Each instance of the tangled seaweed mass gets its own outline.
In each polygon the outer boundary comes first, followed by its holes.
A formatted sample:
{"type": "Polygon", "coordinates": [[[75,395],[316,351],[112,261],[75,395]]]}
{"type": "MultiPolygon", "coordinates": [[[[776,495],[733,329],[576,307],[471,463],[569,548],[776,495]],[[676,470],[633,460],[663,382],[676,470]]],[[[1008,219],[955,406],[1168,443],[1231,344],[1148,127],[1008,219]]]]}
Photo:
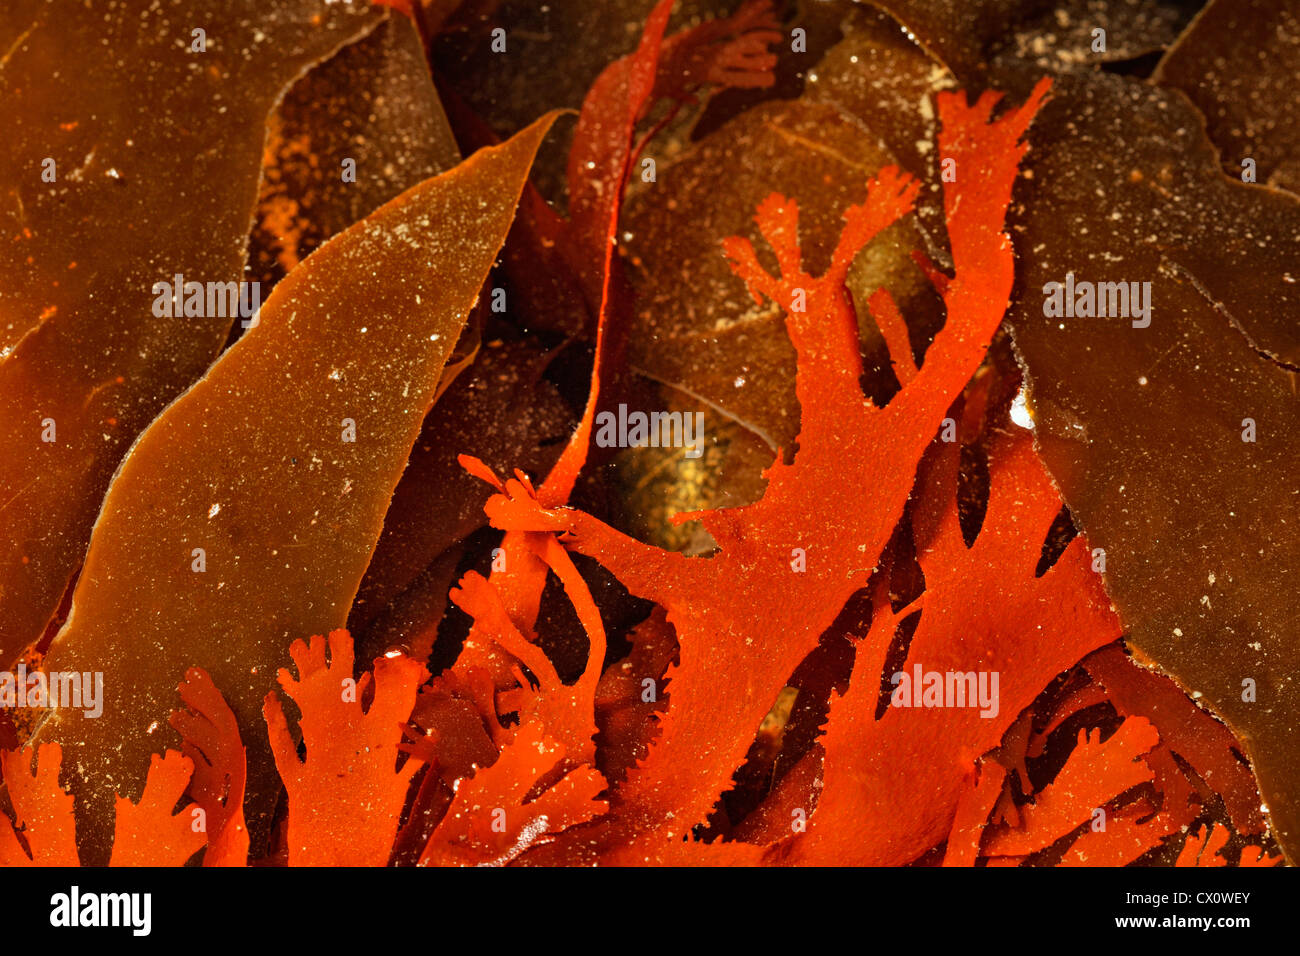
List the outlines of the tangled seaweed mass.
{"type": "Polygon", "coordinates": [[[657,865],[1273,866],[1300,854],[1296,474],[1300,190],[1291,87],[1300,59],[1296,10],[1255,0],[1048,5],[942,0],[633,0],[547,5],[511,0],[116,1],[93,19],[73,0],[13,0],[0,18],[0,207],[0,654],[0,862],[7,866],[657,865]]]}

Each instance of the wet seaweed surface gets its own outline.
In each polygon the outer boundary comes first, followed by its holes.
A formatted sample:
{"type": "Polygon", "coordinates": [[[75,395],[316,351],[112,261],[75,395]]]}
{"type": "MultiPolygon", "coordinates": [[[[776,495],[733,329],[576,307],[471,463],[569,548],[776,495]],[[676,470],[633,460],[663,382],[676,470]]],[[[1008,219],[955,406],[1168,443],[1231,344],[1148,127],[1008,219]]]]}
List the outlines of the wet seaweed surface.
{"type": "Polygon", "coordinates": [[[92,18],[78,0],[13,0],[0,15],[0,856],[3,865],[471,865],[1274,866],[1300,854],[1300,443],[1300,205],[1294,88],[1300,27],[1293,5],[1219,0],[631,0],[546,4],[514,0],[111,0],[92,18]]]}

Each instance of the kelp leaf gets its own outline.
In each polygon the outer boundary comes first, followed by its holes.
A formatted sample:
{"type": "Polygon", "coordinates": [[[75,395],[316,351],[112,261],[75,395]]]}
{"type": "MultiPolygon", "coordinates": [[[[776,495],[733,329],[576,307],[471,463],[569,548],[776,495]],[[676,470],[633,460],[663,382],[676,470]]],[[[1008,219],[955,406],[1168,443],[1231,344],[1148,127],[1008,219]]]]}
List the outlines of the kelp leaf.
{"type": "MultiPolygon", "coordinates": [[[[236,282],[242,278],[250,214],[257,194],[265,119],[286,87],[305,69],[376,27],[383,15],[363,5],[294,0],[270,6],[258,0],[197,0],[182,9],[136,0],[117,3],[114,40],[106,45],[104,19],[87,16],[80,0],[17,0],[5,4],[0,46],[5,52],[0,91],[5,107],[0,119],[0,181],[5,182],[5,241],[0,247],[0,445],[0,591],[0,663],[8,667],[27,644],[39,638],[86,552],[93,524],[116,468],[146,425],[209,368],[234,324],[226,309],[201,316],[158,317],[153,310],[158,281],[236,282]],[[208,32],[205,52],[191,52],[191,29],[200,22],[208,32]],[[55,162],[55,183],[41,180],[46,156],[55,162]],[[53,443],[41,439],[49,419],[57,426],[53,443]]],[[[100,796],[101,830],[112,809],[100,796]]],[[[138,739],[142,727],[120,736],[138,739]]]]}
{"type": "Polygon", "coordinates": [[[943,60],[966,84],[1004,77],[999,68],[1011,63],[1013,69],[1028,65],[1037,72],[1094,69],[1097,63],[1131,58],[1158,49],[1171,42],[1191,14],[1175,2],[1130,3],[1123,0],[1063,0],[1053,5],[1015,0],[867,0],[873,5],[887,11],[928,49],[943,60]],[[1096,48],[1094,28],[1104,28],[1106,40],[1101,49],[1096,48]]]}
{"type": "Polygon", "coordinates": [[[104,715],[95,721],[65,707],[49,715],[35,739],[59,739],[75,757],[72,786],[83,812],[83,849],[107,850],[106,779],[130,788],[151,745],[145,729],[172,710],[175,683],[190,666],[204,667],[235,711],[248,752],[248,823],[255,844],[266,833],[278,786],[257,717],[287,639],[342,627],[380,533],[387,508],[433,397],[442,368],[507,232],[532,157],[555,117],[547,116],[500,147],[486,148],[449,172],[414,188],[328,242],[281,281],[262,309],[259,322],[140,438],[108,492],[74,599],[75,612],[50,649],[45,665],[55,670],[104,671],[104,715]]]}
{"type": "Polygon", "coordinates": [[[1154,664],[1229,726],[1248,754],[1277,841],[1292,857],[1300,846],[1300,801],[1293,781],[1300,777],[1300,703],[1293,666],[1298,613],[1290,589],[1277,586],[1300,570],[1293,476],[1300,471],[1300,415],[1292,368],[1300,355],[1300,290],[1293,273],[1300,256],[1300,198],[1224,177],[1196,110],[1176,91],[1102,74],[1061,81],[1059,97],[1043,111],[1044,148],[1036,152],[1015,213],[1020,282],[1008,317],[1026,377],[1038,448],[1077,524],[1104,553],[1107,590],[1125,624],[1128,648],[1154,664]],[[1147,307],[1048,315],[1052,284],[1071,282],[1078,291],[1112,281],[1135,291],[1147,307]]]}
{"type": "Polygon", "coordinates": [[[263,282],[262,299],[280,278],[326,241],[409,188],[456,165],[462,159],[432,82],[417,31],[408,18],[391,15],[368,35],[307,72],[285,94],[269,118],[256,217],[249,244],[249,273],[263,282]],[[348,162],[355,164],[355,176],[343,176],[348,162]]]}
{"type": "Polygon", "coordinates": [[[1222,165],[1231,176],[1242,177],[1247,159],[1253,161],[1255,181],[1300,193],[1300,115],[1292,91],[1295,77],[1300,70],[1300,13],[1293,6],[1262,0],[1211,0],[1160,62],[1153,76],[1156,82],[1182,90],[1204,115],[1209,136],[1219,148],[1222,165]]]}

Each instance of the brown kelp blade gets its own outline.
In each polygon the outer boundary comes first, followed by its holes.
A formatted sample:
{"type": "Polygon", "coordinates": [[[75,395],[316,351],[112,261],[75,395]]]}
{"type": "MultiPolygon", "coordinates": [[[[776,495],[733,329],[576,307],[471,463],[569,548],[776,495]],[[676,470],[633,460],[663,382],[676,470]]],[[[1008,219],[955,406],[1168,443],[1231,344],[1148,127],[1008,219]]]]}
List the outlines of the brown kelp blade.
{"type": "Polygon", "coordinates": [[[274,283],[324,242],[410,188],[457,165],[462,159],[432,81],[417,31],[408,17],[393,14],[370,34],[312,69],[288,90],[269,120],[256,221],[250,237],[249,273],[263,282],[263,301],[274,283]]]}
{"type": "Polygon", "coordinates": [[[1038,450],[1104,570],[1107,590],[1124,623],[1128,644],[1229,725],[1249,755],[1276,839],[1293,862],[1300,851],[1300,709],[1294,665],[1300,634],[1293,576],[1300,559],[1296,524],[1300,454],[1294,370],[1272,355],[1294,356],[1297,300],[1289,271],[1300,257],[1300,206],[1291,195],[1223,177],[1195,110],[1181,94],[1118,77],[1062,80],[1037,125],[1044,145],[1034,153],[1015,228],[1020,284],[1008,315],[1028,381],[1038,450]],[[1052,292],[1068,284],[1075,289],[1068,312],[1057,312],[1052,292]],[[1104,229],[1096,197],[1106,195],[1104,229]],[[1179,212],[1172,199],[1181,197],[1192,212],[1179,212]],[[1092,290],[1106,290],[1088,307],[1092,290]]]}
{"type": "Polygon", "coordinates": [[[176,686],[191,665],[207,669],[237,715],[249,758],[249,824],[255,838],[264,830],[277,790],[260,708],[292,640],[342,627],[383,525],[384,516],[460,329],[507,234],[533,156],[555,117],[552,113],[498,147],[482,150],[453,170],[413,188],[322,246],[278,284],[254,328],[142,435],[108,491],[66,626],[54,641],[45,663],[51,671],[104,672],[103,714],[95,719],[69,707],[49,712],[35,734],[37,741],[59,740],[71,758],[64,763],[81,811],[83,856],[105,856],[112,831],[112,793],[136,794],[152,752],[167,743],[166,715],[177,706],[176,686]]]}
{"type": "Polygon", "coordinates": [[[258,0],[197,0],[180,7],[135,0],[115,4],[116,14],[133,28],[115,32],[77,0],[9,0],[0,16],[0,361],[0,655],[6,666],[43,632],[81,560],[113,473],[137,436],[171,401],[205,373],[235,324],[227,307],[196,315],[161,316],[154,313],[154,284],[180,274],[190,281],[233,283],[241,278],[250,215],[256,200],[266,118],[286,87],[305,70],[371,30],[384,16],[362,5],[292,0],[270,6],[258,0]]]}

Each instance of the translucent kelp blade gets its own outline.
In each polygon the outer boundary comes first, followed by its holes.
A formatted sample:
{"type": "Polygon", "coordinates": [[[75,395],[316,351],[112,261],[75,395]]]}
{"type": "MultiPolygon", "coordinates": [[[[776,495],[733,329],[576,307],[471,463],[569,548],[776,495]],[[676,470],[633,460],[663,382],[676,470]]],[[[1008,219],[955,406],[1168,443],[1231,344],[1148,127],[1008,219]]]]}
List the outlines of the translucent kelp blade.
{"type": "Polygon", "coordinates": [[[432,399],[444,364],[509,228],[522,184],[554,116],[544,117],[503,145],[482,150],[452,170],[410,190],[325,244],[281,281],[261,310],[259,322],[149,428],[126,459],[106,497],[73,601],[73,613],[44,662],[52,670],[104,671],[104,716],[91,720],[66,707],[50,714],[34,738],[62,742],[82,816],[79,838],[88,863],[106,856],[111,824],[110,780],[131,793],[153,744],[143,728],[165,721],[175,704],[175,685],[192,665],[206,669],[236,714],[248,754],[248,825],[255,845],[266,835],[278,787],[258,716],[288,638],[324,633],[344,625],[397,485],[432,399]]]}
{"type": "MultiPolygon", "coordinates": [[[[196,0],[180,10],[141,0],[115,3],[112,27],[77,0],[7,0],[0,32],[4,64],[0,76],[0,178],[11,197],[0,261],[0,500],[5,503],[0,539],[0,664],[6,666],[43,631],[82,560],[101,504],[118,465],[149,423],[207,370],[238,320],[225,305],[187,315],[158,314],[156,282],[237,283],[242,277],[250,216],[257,196],[266,118],[287,86],[303,71],[376,27],[383,15],[362,5],[315,0],[196,0]],[[200,52],[193,31],[200,23],[207,32],[200,52]]],[[[101,829],[111,831],[111,800],[101,797],[101,829]]]]}

